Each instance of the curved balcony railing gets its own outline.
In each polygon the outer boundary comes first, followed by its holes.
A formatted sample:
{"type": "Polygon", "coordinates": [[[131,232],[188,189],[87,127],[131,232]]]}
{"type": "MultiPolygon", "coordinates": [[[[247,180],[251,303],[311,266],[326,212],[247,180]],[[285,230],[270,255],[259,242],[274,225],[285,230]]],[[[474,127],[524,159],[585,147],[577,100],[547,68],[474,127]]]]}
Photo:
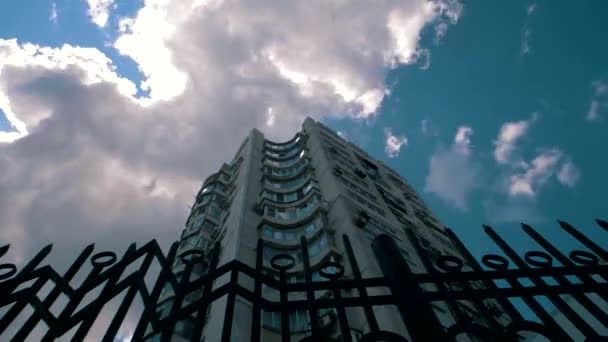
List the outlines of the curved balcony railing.
{"type": "Polygon", "coordinates": [[[264,179],[264,186],[272,189],[281,190],[294,189],[302,187],[307,181],[311,177],[307,174],[303,174],[291,179],[282,181],[280,180],[276,180],[268,178],[264,179]]]}
{"type": "Polygon", "coordinates": [[[287,228],[279,228],[267,223],[263,224],[261,228],[262,236],[265,238],[276,242],[298,243],[301,236],[305,237],[308,239],[314,236],[324,225],[324,221],[321,215],[319,215],[312,220],[298,227],[286,229],[287,228]]]}
{"type": "Polygon", "coordinates": [[[268,157],[264,158],[264,164],[275,167],[284,168],[293,166],[306,156],[306,150],[302,150],[301,152],[297,154],[293,157],[291,159],[279,160],[272,159],[268,157]]]}
{"type": "Polygon", "coordinates": [[[318,196],[314,196],[304,203],[297,206],[284,208],[282,207],[277,207],[269,204],[265,204],[263,208],[265,217],[271,218],[277,221],[291,221],[303,219],[310,216],[314,211],[320,207],[320,200],[318,196]]]}
{"type": "Polygon", "coordinates": [[[267,165],[265,169],[265,173],[270,176],[277,177],[286,178],[294,176],[305,170],[309,163],[307,159],[302,159],[293,166],[289,168],[278,168],[267,165]]]}
{"type": "Polygon", "coordinates": [[[295,202],[304,198],[316,187],[316,182],[313,180],[308,180],[303,186],[295,191],[289,192],[276,192],[266,189],[264,189],[261,195],[262,199],[266,199],[276,203],[280,203],[284,204],[291,203],[295,202]]]}
{"type": "Polygon", "coordinates": [[[304,146],[297,144],[299,145],[294,145],[293,148],[286,150],[288,149],[282,150],[275,150],[271,148],[266,147],[264,152],[266,156],[277,159],[285,159],[293,156],[296,155],[301,152],[304,146]]]}
{"type": "Polygon", "coordinates": [[[265,145],[270,147],[276,150],[284,150],[289,149],[296,145],[302,138],[301,134],[297,134],[292,140],[282,143],[277,143],[267,140],[265,141],[265,145]]]}

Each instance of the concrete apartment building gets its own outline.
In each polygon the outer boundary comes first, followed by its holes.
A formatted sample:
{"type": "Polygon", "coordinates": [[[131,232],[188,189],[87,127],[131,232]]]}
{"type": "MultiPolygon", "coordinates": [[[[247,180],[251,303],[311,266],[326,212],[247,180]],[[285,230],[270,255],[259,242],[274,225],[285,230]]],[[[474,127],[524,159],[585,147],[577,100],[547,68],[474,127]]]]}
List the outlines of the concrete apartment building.
{"type": "MultiPolygon", "coordinates": [[[[304,279],[299,243],[301,235],[307,238],[313,276],[313,280],[323,280],[315,268],[326,260],[339,261],[344,258],[343,233],[348,235],[354,249],[363,277],[373,277],[382,275],[371,246],[374,237],[380,234],[387,234],[394,238],[413,271],[424,271],[423,267],[406,235],[406,230],[412,228],[431,259],[441,255],[461,256],[460,252],[445,234],[444,227],[406,181],[393,170],[320,123],[308,118],[304,122],[300,131],[290,141],[278,143],[266,140],[261,132],[254,129],[244,141],[231,162],[224,164],[218,172],[208,177],[197,195],[180,240],[178,255],[190,249],[199,249],[206,252],[219,240],[221,244],[219,265],[235,259],[255,267],[257,239],[263,238],[265,274],[279,277],[270,266],[270,260],[275,254],[288,253],[296,259],[296,266],[289,271],[288,280],[294,282],[304,279]]],[[[251,303],[237,297],[232,332],[232,341],[249,341],[251,328],[251,303]]],[[[225,310],[225,301],[218,300],[210,307],[203,333],[205,341],[219,341],[225,310]]],[[[396,307],[374,307],[381,329],[408,336],[396,307]]],[[[280,341],[280,313],[262,312],[262,341],[280,341]]],[[[290,329],[293,333],[292,340],[298,341],[309,333],[309,317],[306,311],[290,313],[290,329]]],[[[358,308],[346,310],[354,342],[369,330],[363,311],[358,308]]],[[[328,335],[340,340],[336,317],[331,310],[319,313],[321,325],[328,335]]],[[[171,310],[172,291],[169,287],[162,293],[157,311],[163,316],[171,310]]],[[[448,307],[438,303],[435,308],[441,321],[448,325],[454,320],[448,307]]],[[[188,340],[190,325],[185,321],[175,328],[174,340],[188,340]]],[[[476,320],[477,314],[472,305],[462,301],[462,310],[476,320]]],[[[267,299],[278,300],[278,294],[272,288],[264,287],[263,294],[267,299]]],[[[173,270],[179,276],[184,267],[178,257],[173,270]]],[[[253,288],[253,280],[239,278],[239,282],[253,288]]],[[[195,274],[204,274],[204,269],[195,269],[195,274]]],[[[345,264],[347,278],[350,271],[345,264]]]]}

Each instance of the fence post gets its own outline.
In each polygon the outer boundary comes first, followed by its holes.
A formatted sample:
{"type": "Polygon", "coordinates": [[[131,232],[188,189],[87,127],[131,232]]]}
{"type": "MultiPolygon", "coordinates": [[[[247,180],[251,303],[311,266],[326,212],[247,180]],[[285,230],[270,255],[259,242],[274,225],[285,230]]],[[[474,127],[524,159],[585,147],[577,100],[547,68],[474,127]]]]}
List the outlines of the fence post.
{"type": "Polygon", "coordinates": [[[416,281],[406,261],[401,254],[398,247],[392,238],[385,233],[376,237],[372,243],[372,247],[382,272],[391,290],[412,341],[445,341],[447,338],[445,331],[434,312],[429,302],[424,299],[422,290],[416,281]]]}

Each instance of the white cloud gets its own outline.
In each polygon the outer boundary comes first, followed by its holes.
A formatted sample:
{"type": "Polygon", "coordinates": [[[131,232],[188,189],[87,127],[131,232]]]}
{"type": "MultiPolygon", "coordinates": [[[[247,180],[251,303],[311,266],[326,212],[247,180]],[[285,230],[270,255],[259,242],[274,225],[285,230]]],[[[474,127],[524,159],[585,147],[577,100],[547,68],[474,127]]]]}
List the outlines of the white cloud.
{"type": "Polygon", "coordinates": [[[579,181],[580,177],[580,172],[578,168],[574,165],[572,161],[568,161],[563,164],[558,172],[557,176],[560,183],[569,187],[573,187],[579,181]]]}
{"type": "Polygon", "coordinates": [[[527,55],[531,53],[530,39],[532,32],[529,28],[525,28],[522,32],[522,39],[520,49],[520,53],[523,57],[523,55],[527,55]]]}
{"type": "Polygon", "coordinates": [[[589,121],[596,121],[600,119],[600,115],[608,106],[608,101],[605,96],[608,95],[608,85],[605,81],[601,80],[595,80],[591,82],[592,93],[592,97],[590,103],[588,112],[586,118],[589,121]]]}
{"type": "Polygon", "coordinates": [[[557,148],[547,149],[542,150],[531,162],[527,162],[518,152],[517,142],[528,132],[531,125],[539,118],[535,112],[530,119],[513,122],[508,122],[502,125],[497,139],[494,143],[495,147],[494,152],[494,159],[501,166],[507,168],[508,175],[506,188],[509,195],[515,197],[522,196],[533,197],[537,195],[539,191],[557,171],[561,164],[562,169],[558,175],[560,182],[565,185],[572,186],[575,184],[578,176],[578,171],[570,161],[562,162],[570,158],[557,148]],[[563,170],[563,179],[559,177],[563,170]]]}
{"type": "MultiPolygon", "coordinates": [[[[16,132],[0,132],[0,215],[3,219],[0,240],[11,242],[23,257],[47,242],[55,241],[65,265],[70,252],[94,240],[100,248],[119,250],[127,243],[155,238],[164,244],[177,238],[202,175],[209,174],[230,158],[251,128],[260,128],[270,139],[282,140],[292,136],[305,116],[361,118],[373,117],[387,92],[386,73],[397,63],[415,63],[416,52],[425,49],[419,44],[420,30],[439,21],[454,23],[459,17],[444,2],[379,0],[372,3],[312,1],[303,2],[147,0],[133,18],[122,18],[118,26],[119,36],[112,46],[135,61],[145,78],[141,88],[149,91],[149,98],[136,100],[137,86],[117,72],[111,60],[98,49],[67,45],[53,48],[9,40],[0,40],[0,104],[16,132]]],[[[94,22],[110,31],[107,17],[115,2],[89,1],[94,22]]]]}
{"type": "Polygon", "coordinates": [[[593,90],[593,95],[598,97],[600,96],[607,95],[608,93],[608,84],[602,80],[594,80],[591,85],[593,90]]]}
{"type": "Polygon", "coordinates": [[[49,17],[49,21],[50,21],[55,24],[59,23],[58,22],[58,11],[57,6],[55,2],[53,2],[51,6],[51,9],[49,17]]]}
{"type": "Polygon", "coordinates": [[[454,140],[454,146],[458,151],[464,155],[470,154],[470,137],[473,133],[472,128],[467,126],[460,126],[457,130],[454,140]]]}
{"type": "Polygon", "coordinates": [[[435,194],[441,199],[448,203],[461,210],[466,210],[467,206],[468,198],[473,189],[479,186],[479,174],[478,167],[471,161],[471,136],[473,132],[472,128],[467,126],[462,126],[458,128],[451,148],[447,150],[439,150],[431,156],[430,160],[429,173],[426,178],[425,191],[435,194]]]}
{"type": "Polygon", "coordinates": [[[100,27],[105,27],[108,21],[111,9],[115,6],[114,0],[87,0],[88,6],[88,14],[91,20],[95,24],[100,27]]]}
{"type": "Polygon", "coordinates": [[[408,140],[406,136],[402,135],[398,136],[393,134],[391,129],[385,129],[385,152],[389,158],[394,158],[398,156],[401,148],[407,146],[408,140]]]}
{"type": "Polygon", "coordinates": [[[520,48],[520,55],[524,56],[530,54],[532,51],[531,47],[530,42],[532,31],[530,27],[530,17],[536,12],[537,8],[537,3],[530,3],[526,8],[526,13],[525,22],[522,31],[521,43],[520,48]]]}
{"type": "MultiPolygon", "coordinates": [[[[76,68],[81,71],[80,80],[86,85],[90,85],[105,82],[116,86],[118,91],[125,96],[130,97],[136,93],[136,87],[130,80],[120,77],[116,72],[111,60],[98,50],[94,48],[84,48],[65,44],[59,48],[42,47],[31,43],[19,44],[16,39],[6,40],[0,39],[0,73],[7,67],[32,68],[38,67],[50,70],[60,70],[65,71],[71,68],[76,68]]],[[[0,107],[5,113],[8,120],[16,130],[12,132],[0,132],[0,143],[12,142],[26,135],[28,131],[34,128],[51,114],[47,108],[28,108],[18,116],[12,111],[10,99],[0,85],[0,107]]]]}
{"type": "Polygon", "coordinates": [[[539,188],[546,183],[549,178],[555,173],[559,162],[563,155],[562,152],[556,149],[541,152],[535,159],[533,159],[530,165],[524,172],[514,174],[510,177],[509,186],[509,193],[513,196],[518,196],[520,195],[534,197],[537,193],[539,188]]]}
{"type": "Polygon", "coordinates": [[[530,119],[513,122],[508,122],[502,125],[497,139],[494,143],[495,147],[494,152],[494,159],[501,164],[507,164],[514,163],[514,157],[513,155],[517,148],[516,145],[517,141],[526,134],[529,128],[537,119],[538,116],[535,112],[530,119]]]}

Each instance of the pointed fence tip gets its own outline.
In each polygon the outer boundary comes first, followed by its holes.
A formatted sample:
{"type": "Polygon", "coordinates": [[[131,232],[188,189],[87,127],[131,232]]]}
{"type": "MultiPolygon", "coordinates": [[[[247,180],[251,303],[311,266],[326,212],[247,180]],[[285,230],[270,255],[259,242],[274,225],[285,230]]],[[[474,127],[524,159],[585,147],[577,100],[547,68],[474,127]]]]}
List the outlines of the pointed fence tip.
{"type": "Polygon", "coordinates": [[[9,249],[10,248],[10,244],[6,244],[6,245],[0,247],[0,257],[2,257],[9,249]]]}
{"type": "Polygon", "coordinates": [[[43,253],[48,253],[52,250],[53,246],[53,243],[50,243],[47,245],[43,248],[42,248],[40,252],[43,253]]]}
{"type": "Polygon", "coordinates": [[[601,227],[605,229],[608,229],[608,221],[596,218],[595,221],[596,219],[597,224],[601,227]]]}

